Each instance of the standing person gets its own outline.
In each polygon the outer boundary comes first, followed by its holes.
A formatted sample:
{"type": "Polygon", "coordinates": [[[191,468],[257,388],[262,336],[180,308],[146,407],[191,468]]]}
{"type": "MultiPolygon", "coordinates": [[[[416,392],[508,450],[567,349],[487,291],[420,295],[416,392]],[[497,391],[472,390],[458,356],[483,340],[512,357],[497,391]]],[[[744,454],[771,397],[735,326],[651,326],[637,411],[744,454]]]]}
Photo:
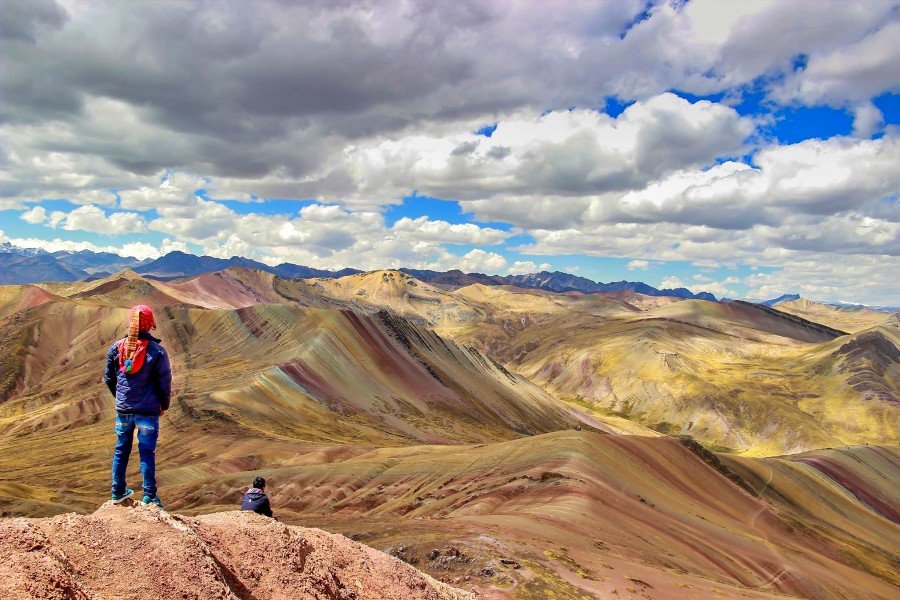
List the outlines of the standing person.
{"type": "Polygon", "coordinates": [[[116,417],[115,428],[117,440],[112,462],[112,502],[119,503],[134,494],[133,490],[126,487],[125,477],[135,429],[137,433],[144,496],[142,501],[144,505],[152,503],[161,508],[163,504],[157,495],[155,472],[155,451],[158,437],[160,417],[169,408],[171,391],[171,373],[169,359],[159,340],[148,333],[157,326],[152,310],[147,305],[137,305],[131,311],[127,336],[113,344],[108,351],[104,380],[115,399],[116,417]]]}
{"type": "Polygon", "coordinates": [[[261,477],[256,477],[253,482],[253,487],[247,490],[243,496],[241,510],[249,510],[268,517],[273,517],[273,515],[268,497],[265,492],[266,480],[261,477]]]}

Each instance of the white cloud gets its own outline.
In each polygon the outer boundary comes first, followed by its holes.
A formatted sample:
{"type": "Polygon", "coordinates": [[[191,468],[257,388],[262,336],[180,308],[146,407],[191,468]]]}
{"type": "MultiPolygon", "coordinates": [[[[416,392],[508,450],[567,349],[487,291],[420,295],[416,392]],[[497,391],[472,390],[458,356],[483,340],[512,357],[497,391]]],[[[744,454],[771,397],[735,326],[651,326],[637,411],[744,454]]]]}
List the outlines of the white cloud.
{"type": "Polygon", "coordinates": [[[520,275],[548,271],[553,267],[548,263],[544,263],[538,264],[532,261],[516,261],[507,269],[507,274],[512,275],[520,275]]]}
{"type": "Polygon", "coordinates": [[[785,262],[782,268],[772,273],[753,273],[745,279],[750,288],[748,298],[767,299],[789,292],[799,293],[804,297],[826,301],[840,301],[863,298],[870,304],[897,306],[900,295],[900,280],[895,277],[884,277],[885,273],[900,273],[900,258],[887,256],[832,256],[825,260],[813,257],[785,262]]]}
{"type": "MultiPolygon", "coordinates": [[[[774,90],[773,97],[780,101],[798,100],[806,104],[828,104],[838,106],[866,101],[885,92],[900,89],[900,52],[896,41],[900,38],[900,22],[892,18],[886,24],[855,43],[839,46],[826,53],[813,54],[805,68],[795,73],[774,90]]],[[[893,3],[884,3],[885,8],[893,3]]]]}
{"type": "Polygon", "coordinates": [[[111,235],[130,233],[142,233],[147,231],[146,224],[142,216],[136,213],[126,212],[115,212],[107,216],[103,210],[93,205],[85,205],[69,211],[54,211],[49,214],[43,206],[36,206],[20,215],[21,219],[33,224],[43,224],[52,228],[60,228],[71,231],[86,231],[111,235]]]}
{"type": "Polygon", "coordinates": [[[114,212],[108,216],[98,207],[89,205],[80,207],[66,214],[61,226],[66,230],[80,230],[113,235],[129,233],[142,233],[148,231],[144,219],[136,213],[126,212],[114,212]]]}
{"type": "Polygon", "coordinates": [[[115,194],[109,190],[97,189],[83,189],[72,193],[61,194],[59,197],[63,197],[72,203],[84,205],[100,205],[111,206],[116,202],[117,198],[115,194]]]}
{"type": "Polygon", "coordinates": [[[12,198],[0,198],[0,210],[25,210],[25,205],[20,200],[12,198]]]}
{"type": "Polygon", "coordinates": [[[685,287],[684,283],[679,277],[675,276],[670,276],[663,279],[660,284],[660,289],[671,289],[685,287]]]}
{"type": "Polygon", "coordinates": [[[481,227],[472,223],[454,224],[440,220],[431,220],[427,217],[421,217],[414,219],[407,217],[402,217],[392,227],[392,231],[406,238],[427,241],[456,244],[497,244],[503,242],[510,234],[498,229],[481,227]]]}
{"type": "Polygon", "coordinates": [[[722,2],[718,0],[691,0],[683,9],[684,16],[689,21],[691,29],[694,34],[693,40],[700,43],[720,45],[725,43],[733,33],[734,28],[751,17],[757,16],[767,10],[772,5],[774,0],[732,0],[728,2],[722,2]]]}
{"type": "Polygon", "coordinates": [[[854,107],[853,110],[854,117],[853,124],[853,135],[860,137],[867,138],[881,129],[884,123],[884,117],[881,111],[871,102],[865,102],[854,107]]]}
{"type": "Polygon", "coordinates": [[[640,188],[655,178],[683,168],[709,165],[719,157],[742,153],[745,139],[754,132],[754,123],[723,104],[701,101],[692,103],[673,94],[667,93],[633,104],[615,118],[594,110],[552,111],[542,115],[524,111],[500,119],[491,138],[466,132],[416,133],[392,139],[377,139],[347,147],[340,166],[331,165],[318,177],[324,184],[327,176],[342,170],[353,184],[350,195],[330,198],[352,202],[371,202],[370,198],[394,199],[414,189],[436,197],[475,199],[507,195],[538,197],[549,194],[576,197],[593,193],[640,188]]]}
{"type": "Polygon", "coordinates": [[[476,272],[488,274],[500,274],[506,269],[507,265],[506,259],[497,253],[489,252],[479,249],[473,249],[459,259],[457,268],[465,272],[476,272]]]}
{"type": "Polygon", "coordinates": [[[729,278],[722,282],[714,280],[703,274],[693,274],[692,278],[696,283],[689,286],[679,276],[670,276],[663,279],[659,286],[660,289],[688,288],[692,293],[709,292],[719,298],[734,298],[741,297],[740,293],[729,287],[727,282],[736,278],[729,278]]]}
{"type": "Polygon", "coordinates": [[[32,224],[40,224],[44,222],[48,219],[48,214],[46,210],[43,206],[35,206],[19,216],[22,220],[32,224]]]}
{"type": "Polygon", "coordinates": [[[296,217],[276,214],[240,214],[220,203],[196,197],[187,205],[157,209],[159,217],[149,224],[149,229],[162,232],[176,239],[199,245],[205,254],[222,257],[241,255],[274,265],[283,262],[291,262],[325,268],[386,268],[408,267],[442,269],[456,268],[497,273],[506,270],[506,260],[499,254],[476,249],[461,257],[445,250],[440,243],[482,243],[505,238],[505,231],[468,225],[459,227],[440,221],[406,219],[396,228],[386,226],[383,213],[372,211],[352,211],[337,205],[313,204],[304,206],[296,217]],[[417,223],[422,231],[421,236],[414,227],[417,223]]]}
{"type": "Polygon", "coordinates": [[[645,270],[649,268],[650,264],[647,260],[636,259],[628,262],[627,264],[627,268],[629,271],[640,270],[645,270]]]}

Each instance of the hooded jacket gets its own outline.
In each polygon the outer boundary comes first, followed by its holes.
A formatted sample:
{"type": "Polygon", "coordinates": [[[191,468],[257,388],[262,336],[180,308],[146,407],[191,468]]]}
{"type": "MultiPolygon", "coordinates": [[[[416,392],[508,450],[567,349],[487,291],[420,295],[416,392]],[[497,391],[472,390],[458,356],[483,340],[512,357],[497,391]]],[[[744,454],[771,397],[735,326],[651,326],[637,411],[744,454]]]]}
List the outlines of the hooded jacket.
{"type": "Polygon", "coordinates": [[[160,412],[169,408],[171,392],[171,371],[168,355],[160,344],[160,340],[143,330],[138,337],[148,342],[142,367],[135,373],[127,374],[120,369],[119,360],[119,340],[108,349],[104,380],[110,391],[115,396],[117,412],[125,414],[135,414],[151,416],[159,416],[160,412]]]}
{"type": "Polygon", "coordinates": [[[255,488],[250,488],[244,495],[242,500],[241,511],[248,510],[265,516],[272,517],[273,515],[268,497],[261,489],[255,488]]]}

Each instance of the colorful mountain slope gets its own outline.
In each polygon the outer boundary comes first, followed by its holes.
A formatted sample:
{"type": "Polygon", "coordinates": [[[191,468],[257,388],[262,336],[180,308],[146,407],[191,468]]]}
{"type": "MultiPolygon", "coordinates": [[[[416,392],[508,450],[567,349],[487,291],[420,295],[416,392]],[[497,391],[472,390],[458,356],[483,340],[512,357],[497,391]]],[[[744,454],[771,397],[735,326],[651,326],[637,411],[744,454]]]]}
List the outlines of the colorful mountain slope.
{"type": "MultiPolygon", "coordinates": [[[[811,485],[804,465],[798,474],[786,473],[779,482],[799,487],[790,513],[784,512],[781,503],[757,497],[755,477],[745,483],[714,455],[685,446],[671,438],[602,435],[589,432],[565,431],[505,442],[461,447],[432,446],[378,450],[329,464],[286,465],[261,471],[274,485],[272,493],[279,516],[310,523],[322,523],[381,548],[403,548],[402,557],[426,571],[491,581],[514,597],[608,597],[641,590],[653,597],[711,597],[722,593],[727,597],[890,598],[900,580],[890,568],[891,552],[896,551],[900,525],[854,496],[843,499],[839,509],[830,508],[836,492],[830,483],[811,485]],[[469,560],[447,559],[450,545],[469,560]],[[500,559],[512,557],[522,568],[505,567],[500,559]],[[839,535],[849,518],[854,528],[839,535]]],[[[237,473],[196,486],[177,487],[177,510],[192,513],[224,508],[236,502],[249,473],[237,473]]],[[[871,449],[880,458],[883,481],[873,482],[876,471],[847,463],[845,472],[886,501],[897,491],[900,456],[896,449],[871,449]]],[[[769,460],[744,458],[742,470],[765,471],[769,460]]]]}
{"type": "MultiPolygon", "coordinates": [[[[199,457],[228,437],[243,437],[263,455],[281,456],[290,444],[390,446],[426,441],[448,443],[505,439],[576,426],[606,428],[600,421],[549,396],[539,388],[483,356],[391,314],[360,315],[349,311],[273,304],[234,310],[210,310],[158,306],[159,337],[164,339],[174,366],[176,399],[166,421],[183,439],[163,443],[161,451],[173,464],[217,470],[222,457],[216,454],[207,468],[199,457]]],[[[123,330],[128,309],[95,304],[81,299],[45,303],[5,319],[0,350],[4,362],[3,401],[0,405],[0,471],[27,487],[19,500],[31,502],[48,497],[49,491],[84,488],[81,482],[90,481],[92,503],[103,486],[106,446],[113,416],[112,397],[99,380],[106,348],[123,330]],[[80,448],[79,452],[58,454],[60,448],[80,448]]]]}
{"type": "Polygon", "coordinates": [[[486,597],[580,598],[584,595],[887,598],[896,590],[898,466],[898,321],[844,336],[834,328],[764,307],[643,296],[630,292],[587,294],[475,285],[448,292],[396,272],[375,272],[331,280],[285,280],[259,270],[232,268],[220,273],[159,283],[129,271],[91,282],[0,288],[0,514],[39,516],[74,510],[89,513],[107,496],[113,413],[113,400],[99,379],[106,349],[124,330],[129,307],[138,301],[152,303],[176,375],[172,408],[163,419],[158,459],[162,495],[171,509],[194,514],[234,507],[242,489],[258,473],[269,478],[277,512],[290,521],[326,526],[392,552],[431,573],[487,590],[486,597]],[[675,435],[743,452],[742,456],[714,453],[675,435]],[[812,450],[787,457],[753,458],[812,450]]]}

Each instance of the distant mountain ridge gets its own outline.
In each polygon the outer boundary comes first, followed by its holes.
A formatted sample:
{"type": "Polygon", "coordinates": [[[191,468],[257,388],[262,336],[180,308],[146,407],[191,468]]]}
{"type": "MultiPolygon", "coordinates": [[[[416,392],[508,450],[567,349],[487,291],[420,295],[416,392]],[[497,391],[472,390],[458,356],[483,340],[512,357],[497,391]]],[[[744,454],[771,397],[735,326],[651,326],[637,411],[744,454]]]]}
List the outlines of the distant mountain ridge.
{"type": "Polygon", "coordinates": [[[43,281],[75,281],[89,277],[89,273],[79,268],[70,266],[47,253],[26,255],[9,252],[0,253],[0,285],[39,283],[43,281]]]}
{"type": "MultiPolygon", "coordinates": [[[[857,303],[851,303],[837,301],[833,302],[818,302],[822,304],[840,309],[855,310],[868,310],[880,312],[896,312],[900,311],[900,307],[883,305],[869,305],[857,303]]],[[[795,293],[788,293],[771,299],[759,302],[759,304],[771,307],[775,307],[782,304],[804,300],[808,300],[795,293]]]]}
{"type": "Polygon", "coordinates": [[[555,292],[564,292],[575,291],[583,293],[612,292],[630,291],[650,296],[668,296],[686,299],[701,299],[715,302],[717,297],[707,292],[694,293],[685,288],[659,289],[642,282],[623,281],[606,283],[596,282],[587,278],[559,271],[551,272],[546,271],[521,275],[491,276],[478,273],[464,273],[458,270],[443,272],[402,268],[398,270],[428,283],[442,285],[450,285],[460,287],[477,283],[489,285],[510,285],[520,287],[542,289],[555,292]]]}
{"type": "Polygon", "coordinates": [[[198,256],[179,251],[173,251],[157,259],[133,269],[140,274],[163,279],[168,279],[198,275],[206,273],[224,270],[231,267],[241,267],[261,270],[288,279],[319,277],[337,277],[362,272],[356,269],[343,269],[334,271],[287,263],[283,263],[273,267],[263,263],[242,257],[236,256],[226,259],[204,256],[198,256]]]}
{"type": "Polygon", "coordinates": [[[84,279],[102,277],[129,268],[133,268],[148,262],[132,257],[124,257],[110,252],[74,251],[61,250],[52,253],[39,248],[18,248],[7,241],[0,245],[0,284],[17,284],[36,283],[46,281],[75,281],[84,279]]]}
{"type": "MultiPolygon", "coordinates": [[[[0,247],[0,284],[21,284],[48,281],[62,281],[69,282],[103,277],[129,268],[142,275],[157,279],[168,280],[224,270],[235,266],[261,270],[287,279],[322,278],[341,277],[362,272],[352,268],[330,270],[289,263],[272,266],[244,257],[221,258],[195,255],[180,251],[172,251],[154,260],[125,257],[108,252],[76,251],[60,251],[51,253],[41,249],[19,248],[5,241],[0,247]]],[[[491,286],[506,285],[560,292],[598,293],[633,292],[649,296],[718,301],[714,294],[707,292],[694,293],[684,287],[660,289],[639,281],[596,282],[588,278],[560,271],[501,276],[478,273],[466,273],[457,269],[446,271],[406,268],[401,267],[400,271],[432,285],[451,287],[462,287],[478,283],[491,286]]],[[[767,306],[796,299],[798,295],[787,294],[761,303],[767,306]]]]}
{"type": "Polygon", "coordinates": [[[793,301],[798,300],[802,297],[798,294],[793,294],[787,293],[777,297],[778,298],[774,298],[760,302],[760,304],[771,307],[773,307],[779,303],[793,301]]]}

